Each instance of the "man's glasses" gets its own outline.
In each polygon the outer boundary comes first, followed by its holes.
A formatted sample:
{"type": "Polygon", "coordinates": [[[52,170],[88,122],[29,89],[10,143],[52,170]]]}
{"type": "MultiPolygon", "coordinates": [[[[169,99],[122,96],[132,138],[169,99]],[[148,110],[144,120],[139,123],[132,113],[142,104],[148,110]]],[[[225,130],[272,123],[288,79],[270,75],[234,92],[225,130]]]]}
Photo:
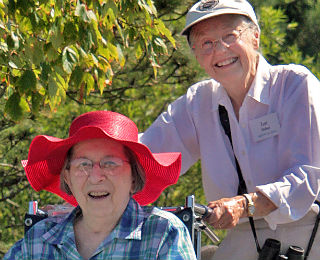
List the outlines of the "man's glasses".
{"type": "Polygon", "coordinates": [[[101,158],[100,162],[94,162],[86,158],[79,158],[75,159],[70,162],[70,169],[74,174],[76,176],[88,176],[90,175],[92,171],[94,166],[97,164],[104,173],[111,175],[116,175],[120,172],[118,171],[125,162],[130,162],[117,157],[106,157],[102,159],[101,158]]]}
{"type": "Polygon", "coordinates": [[[198,44],[194,44],[192,47],[193,50],[200,53],[202,55],[210,55],[217,47],[219,43],[225,46],[226,47],[228,47],[233,44],[239,39],[241,35],[247,28],[246,28],[242,30],[236,30],[223,36],[219,39],[215,40],[206,40],[198,44]]]}

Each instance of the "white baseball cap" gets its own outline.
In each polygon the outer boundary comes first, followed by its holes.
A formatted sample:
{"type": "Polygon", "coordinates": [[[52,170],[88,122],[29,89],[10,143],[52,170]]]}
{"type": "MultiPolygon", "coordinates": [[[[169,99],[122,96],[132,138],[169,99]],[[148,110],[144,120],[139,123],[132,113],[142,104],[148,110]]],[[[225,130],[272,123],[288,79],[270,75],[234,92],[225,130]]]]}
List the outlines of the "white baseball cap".
{"type": "Polygon", "coordinates": [[[188,12],[186,18],[186,24],[184,28],[181,33],[183,35],[187,35],[192,26],[202,21],[212,17],[224,14],[238,14],[246,16],[250,18],[257,26],[259,28],[258,22],[253,8],[249,2],[245,0],[202,0],[193,5],[192,7],[188,12]]]}

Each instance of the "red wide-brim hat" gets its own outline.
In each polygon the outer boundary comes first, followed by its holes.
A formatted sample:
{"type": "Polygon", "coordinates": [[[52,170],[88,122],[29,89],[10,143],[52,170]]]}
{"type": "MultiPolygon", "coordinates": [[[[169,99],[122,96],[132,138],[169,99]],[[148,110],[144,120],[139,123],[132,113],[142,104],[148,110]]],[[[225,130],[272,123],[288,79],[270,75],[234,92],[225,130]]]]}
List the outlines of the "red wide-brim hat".
{"type": "Polygon", "coordinates": [[[109,111],[95,111],[83,114],[76,118],[71,124],[68,138],[64,139],[43,135],[36,136],[31,143],[27,160],[22,161],[28,180],[33,188],[37,191],[44,190],[57,194],[65,200],[73,205],[78,204],[75,198],[61,190],[60,185],[60,174],[65,161],[68,150],[76,144],[82,141],[95,138],[109,138],[118,142],[127,147],[134,152],[145,172],[145,184],[142,190],[132,196],[139,204],[144,205],[154,202],[160,195],[163,190],[169,186],[176,183],[179,177],[181,162],[181,153],[151,153],[148,147],[138,142],[138,130],[133,121],[121,114],[109,111]]]}

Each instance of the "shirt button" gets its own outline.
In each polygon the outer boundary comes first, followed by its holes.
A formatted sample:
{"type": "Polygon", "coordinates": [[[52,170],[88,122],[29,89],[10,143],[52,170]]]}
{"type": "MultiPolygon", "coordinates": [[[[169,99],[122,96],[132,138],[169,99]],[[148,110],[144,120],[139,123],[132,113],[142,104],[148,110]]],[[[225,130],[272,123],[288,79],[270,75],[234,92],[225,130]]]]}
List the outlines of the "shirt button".
{"type": "Polygon", "coordinates": [[[251,186],[252,182],[250,180],[246,183],[251,186]]]}
{"type": "Polygon", "coordinates": [[[242,156],[245,156],[246,153],[243,149],[241,152],[242,156]]]}

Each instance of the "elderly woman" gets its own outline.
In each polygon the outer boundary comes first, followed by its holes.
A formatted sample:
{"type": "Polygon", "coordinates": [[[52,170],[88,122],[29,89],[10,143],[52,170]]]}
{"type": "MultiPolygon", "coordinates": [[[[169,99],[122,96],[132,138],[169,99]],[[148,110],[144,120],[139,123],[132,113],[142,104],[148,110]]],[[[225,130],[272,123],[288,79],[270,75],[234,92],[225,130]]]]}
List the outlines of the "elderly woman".
{"type": "Polygon", "coordinates": [[[310,259],[316,260],[320,259],[320,232],[312,232],[319,208],[314,202],[319,199],[320,155],[320,81],[305,67],[298,65],[285,65],[271,66],[259,52],[260,29],[252,6],[245,0],[204,0],[197,3],[189,10],[182,34],[186,35],[194,56],[211,79],[202,81],[190,87],[185,95],[179,98],[168,107],[168,111],[163,113],[141,137],[140,141],[148,146],[154,152],[182,152],[182,173],[200,159],[202,164],[202,178],[206,197],[213,212],[208,220],[217,229],[231,229],[215,254],[214,259],[254,260],[258,258],[258,251],[268,237],[281,241],[281,253],[285,253],[290,244],[304,248],[310,259]],[[316,234],[313,248],[311,233],[316,234]],[[246,218],[250,217],[251,226],[246,218]]]}
{"type": "Polygon", "coordinates": [[[68,138],[62,139],[43,135],[35,137],[31,144],[27,161],[23,163],[28,179],[33,188],[38,191],[44,189],[57,194],[73,205],[78,205],[72,212],[65,217],[48,218],[36,224],[28,231],[23,239],[19,241],[9,250],[4,259],[129,259],[196,259],[188,231],[182,222],[173,214],[150,207],[140,207],[139,203],[143,205],[153,202],[167,186],[176,183],[180,169],[180,153],[172,153],[152,154],[146,146],[138,143],[138,132],[135,124],[128,118],[118,113],[105,111],[97,111],[83,114],[74,120],[71,125],[68,138]]]}

